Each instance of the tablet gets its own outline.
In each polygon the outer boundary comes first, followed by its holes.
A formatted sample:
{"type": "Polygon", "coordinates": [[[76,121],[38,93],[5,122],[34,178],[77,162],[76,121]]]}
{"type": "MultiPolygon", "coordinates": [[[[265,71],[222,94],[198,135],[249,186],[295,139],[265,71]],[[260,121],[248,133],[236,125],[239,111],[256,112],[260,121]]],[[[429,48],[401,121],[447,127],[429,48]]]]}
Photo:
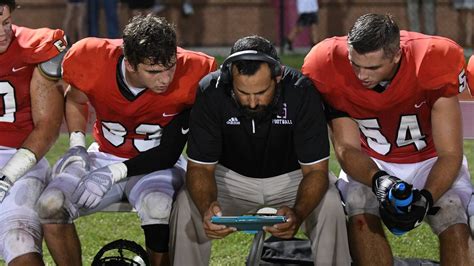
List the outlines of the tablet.
{"type": "Polygon", "coordinates": [[[282,223],[286,222],[286,218],[283,216],[268,215],[264,215],[250,216],[245,215],[243,216],[213,216],[210,221],[215,224],[225,225],[228,227],[235,227],[239,231],[243,231],[247,233],[256,233],[262,230],[263,226],[271,226],[278,223],[282,223]]]}

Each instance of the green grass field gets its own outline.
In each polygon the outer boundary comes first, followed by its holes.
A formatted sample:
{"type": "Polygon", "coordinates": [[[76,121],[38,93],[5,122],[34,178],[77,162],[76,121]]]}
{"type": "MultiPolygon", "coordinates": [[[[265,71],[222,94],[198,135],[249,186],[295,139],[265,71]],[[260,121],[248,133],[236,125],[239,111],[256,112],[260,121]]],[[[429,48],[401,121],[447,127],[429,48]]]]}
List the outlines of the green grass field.
{"type": "MultiPolygon", "coordinates": [[[[97,251],[104,245],[111,241],[122,238],[132,240],[144,246],[144,240],[138,217],[135,213],[126,213],[101,212],[80,218],[76,222],[77,228],[82,245],[83,259],[84,265],[89,265],[97,251]]],[[[401,257],[415,257],[439,260],[437,239],[425,223],[419,228],[408,233],[401,237],[395,237],[389,234],[389,238],[395,255],[401,257]]],[[[211,265],[243,265],[249,250],[253,235],[249,235],[244,233],[236,233],[222,240],[214,241],[212,252],[211,265]]],[[[55,162],[67,148],[68,144],[66,135],[61,135],[59,139],[55,145],[47,155],[47,159],[51,162],[55,162]]],[[[470,165],[474,165],[474,140],[465,141],[464,150],[470,165]]],[[[330,161],[330,168],[334,173],[338,173],[340,168],[333,158],[330,161]]],[[[47,265],[54,265],[54,264],[45,245],[43,245],[47,265]]],[[[474,172],[471,167],[471,176],[474,176],[474,172]]]]}

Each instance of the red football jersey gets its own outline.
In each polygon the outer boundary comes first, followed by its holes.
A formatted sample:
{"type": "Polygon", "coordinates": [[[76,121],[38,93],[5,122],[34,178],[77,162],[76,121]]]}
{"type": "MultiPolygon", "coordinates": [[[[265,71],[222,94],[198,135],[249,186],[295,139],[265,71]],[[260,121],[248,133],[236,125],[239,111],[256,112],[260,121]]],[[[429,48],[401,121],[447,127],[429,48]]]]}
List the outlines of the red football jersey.
{"type": "Polygon", "coordinates": [[[355,74],[348,59],[347,37],[336,37],[325,40],[312,49],[305,59],[302,72],[311,78],[327,103],[336,109],[347,113],[358,122],[361,135],[362,148],[372,157],[389,162],[400,163],[409,163],[418,162],[436,156],[431,129],[431,109],[436,100],[441,97],[448,97],[458,94],[466,88],[463,49],[451,40],[441,37],[428,36],[413,32],[401,31],[401,43],[402,55],[401,64],[397,73],[385,91],[381,93],[363,87],[360,81],[355,74]]]}
{"type": "Polygon", "coordinates": [[[127,99],[122,93],[120,88],[125,86],[118,75],[123,54],[121,39],[108,39],[86,38],[73,45],[66,55],[63,62],[63,79],[86,94],[96,113],[96,120],[94,126],[94,138],[98,142],[101,151],[125,158],[131,158],[142,152],[159,145],[163,128],[180,112],[191,107],[194,102],[198,83],[203,76],[216,69],[216,63],[214,58],[198,52],[191,52],[178,47],[177,56],[176,71],[172,82],[166,93],[160,94],[145,89],[132,100],[127,99]]]}
{"type": "Polygon", "coordinates": [[[472,55],[469,60],[467,68],[467,79],[471,96],[474,96],[474,55],[472,55]]]}
{"type": "Polygon", "coordinates": [[[0,146],[19,148],[30,133],[34,127],[31,114],[30,87],[30,83],[34,69],[37,64],[48,60],[59,54],[59,52],[65,49],[66,45],[63,31],[44,28],[38,29],[31,29],[13,25],[13,37],[10,45],[6,51],[0,55],[0,146]]]}

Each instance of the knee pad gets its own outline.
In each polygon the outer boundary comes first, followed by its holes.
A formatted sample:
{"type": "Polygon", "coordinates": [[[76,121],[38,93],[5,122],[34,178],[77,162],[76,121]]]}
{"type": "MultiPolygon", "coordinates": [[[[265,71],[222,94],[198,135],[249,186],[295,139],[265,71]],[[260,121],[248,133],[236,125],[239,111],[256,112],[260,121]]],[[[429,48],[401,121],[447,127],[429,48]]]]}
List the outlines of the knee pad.
{"type": "Polygon", "coordinates": [[[374,215],[379,217],[379,205],[375,195],[371,190],[371,188],[363,184],[353,182],[353,184],[349,183],[347,194],[345,197],[345,209],[348,216],[351,217],[357,215],[366,213],[374,215]]]}
{"type": "Polygon", "coordinates": [[[471,196],[468,206],[469,225],[470,226],[471,234],[474,238],[474,193],[472,193],[471,196]]]}
{"type": "Polygon", "coordinates": [[[146,225],[142,226],[145,236],[145,243],[147,248],[155,252],[162,253],[168,252],[169,248],[168,246],[169,240],[169,224],[153,224],[151,225],[146,225]]]}
{"type": "Polygon", "coordinates": [[[468,204],[468,216],[474,216],[474,193],[472,193],[470,199],[469,203],[468,204]]]}
{"type": "Polygon", "coordinates": [[[431,227],[432,230],[437,236],[449,227],[455,224],[467,224],[468,219],[466,210],[462,203],[461,198],[456,194],[448,191],[433,205],[441,207],[436,215],[427,215],[426,220],[431,227]]]}
{"type": "Polygon", "coordinates": [[[139,210],[140,215],[142,219],[142,225],[155,224],[168,224],[169,217],[171,212],[172,204],[172,199],[169,195],[162,192],[152,192],[143,196],[141,200],[141,206],[139,210]]]}
{"type": "Polygon", "coordinates": [[[40,232],[33,233],[25,230],[27,227],[24,228],[20,228],[9,230],[3,237],[3,256],[7,264],[14,259],[22,255],[30,253],[37,253],[41,254],[41,246],[42,240],[40,232]]]}
{"type": "Polygon", "coordinates": [[[471,231],[471,235],[474,239],[474,215],[472,216],[470,216],[469,219],[469,226],[471,231]]]}
{"type": "Polygon", "coordinates": [[[65,207],[66,198],[63,192],[56,188],[47,188],[40,197],[38,201],[38,215],[42,224],[49,223],[68,223],[70,220],[68,213],[65,207]]]}

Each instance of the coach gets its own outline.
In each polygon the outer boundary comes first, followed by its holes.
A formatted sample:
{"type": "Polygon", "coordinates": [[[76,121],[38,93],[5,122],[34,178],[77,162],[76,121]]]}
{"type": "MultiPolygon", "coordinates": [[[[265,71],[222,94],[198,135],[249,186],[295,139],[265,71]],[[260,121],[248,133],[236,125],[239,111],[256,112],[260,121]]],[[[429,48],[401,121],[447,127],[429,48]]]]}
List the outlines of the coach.
{"type": "Polygon", "coordinates": [[[220,70],[207,75],[200,83],[200,89],[190,117],[190,133],[188,143],[189,162],[186,177],[186,187],[178,196],[171,218],[171,259],[175,265],[209,265],[212,239],[219,239],[235,232],[235,228],[214,224],[209,221],[213,215],[239,215],[251,213],[264,206],[278,208],[277,214],[286,216],[288,222],[264,228],[266,232],[281,238],[292,238],[304,221],[303,229],[311,240],[315,265],[351,265],[346,230],[346,221],[333,179],[328,176],[329,147],[326,124],[320,99],[311,82],[296,70],[281,66],[275,49],[269,41],[259,36],[249,36],[238,40],[234,45],[229,56],[224,62],[220,70]]]}

